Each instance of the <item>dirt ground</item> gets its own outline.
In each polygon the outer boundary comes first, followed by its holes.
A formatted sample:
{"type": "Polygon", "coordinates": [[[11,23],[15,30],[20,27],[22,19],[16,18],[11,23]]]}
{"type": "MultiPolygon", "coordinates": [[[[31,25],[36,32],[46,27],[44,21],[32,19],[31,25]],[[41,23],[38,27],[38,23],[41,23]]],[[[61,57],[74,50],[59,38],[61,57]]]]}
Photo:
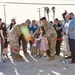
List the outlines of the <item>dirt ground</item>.
{"type": "MultiPolygon", "coordinates": [[[[46,59],[35,58],[30,55],[28,55],[24,56],[22,52],[21,52],[25,61],[21,62],[18,62],[12,59],[12,58],[9,54],[9,59],[6,59],[5,63],[0,63],[0,75],[75,75],[75,64],[71,64],[62,62],[61,61],[63,58],[60,56],[55,56],[55,60],[51,61],[49,61],[46,59]]],[[[70,59],[65,59],[68,61],[70,61],[70,59]]]]}

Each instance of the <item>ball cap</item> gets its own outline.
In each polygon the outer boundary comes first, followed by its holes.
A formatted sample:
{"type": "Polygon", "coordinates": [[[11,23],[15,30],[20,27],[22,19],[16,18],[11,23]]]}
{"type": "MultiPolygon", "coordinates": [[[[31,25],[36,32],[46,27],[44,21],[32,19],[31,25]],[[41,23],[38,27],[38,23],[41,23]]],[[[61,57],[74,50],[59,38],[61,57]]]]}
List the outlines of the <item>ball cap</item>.
{"type": "Polygon", "coordinates": [[[28,19],[24,22],[27,22],[29,24],[32,22],[28,19]]]}

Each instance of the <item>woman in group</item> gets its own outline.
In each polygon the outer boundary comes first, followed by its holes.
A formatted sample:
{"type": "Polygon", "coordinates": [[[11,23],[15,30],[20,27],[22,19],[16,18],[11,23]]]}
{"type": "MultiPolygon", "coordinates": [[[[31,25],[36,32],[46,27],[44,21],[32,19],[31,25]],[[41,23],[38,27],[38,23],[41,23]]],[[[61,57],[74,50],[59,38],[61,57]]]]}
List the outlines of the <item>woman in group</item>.
{"type": "Polygon", "coordinates": [[[57,27],[61,27],[61,23],[59,21],[57,17],[54,21],[54,25],[53,25],[57,33],[57,37],[56,41],[57,39],[56,44],[56,54],[55,55],[59,56],[60,54],[60,49],[62,37],[62,29],[58,30],[57,31],[57,27]]]}
{"type": "Polygon", "coordinates": [[[3,58],[2,55],[4,47],[5,41],[3,34],[3,31],[0,27],[0,49],[1,47],[0,52],[0,62],[3,62],[3,58]]]}
{"type": "Polygon", "coordinates": [[[6,23],[3,22],[1,25],[1,29],[2,29],[5,42],[4,47],[4,51],[3,55],[6,55],[8,58],[7,54],[8,52],[7,47],[8,49],[7,37],[7,32],[6,23]]]}

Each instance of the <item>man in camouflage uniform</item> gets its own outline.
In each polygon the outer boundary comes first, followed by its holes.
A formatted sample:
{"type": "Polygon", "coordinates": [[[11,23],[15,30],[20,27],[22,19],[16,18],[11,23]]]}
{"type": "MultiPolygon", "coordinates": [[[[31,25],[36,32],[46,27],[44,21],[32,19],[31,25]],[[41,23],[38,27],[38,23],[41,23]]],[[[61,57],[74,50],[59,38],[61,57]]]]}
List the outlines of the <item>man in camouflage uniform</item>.
{"type": "Polygon", "coordinates": [[[40,19],[42,23],[42,25],[36,30],[35,34],[38,34],[39,32],[41,27],[44,27],[47,38],[49,43],[49,48],[50,46],[49,50],[50,54],[49,57],[52,61],[54,59],[55,51],[56,42],[57,34],[53,26],[49,23],[47,21],[45,17],[44,17],[40,19]]]}
{"type": "Polygon", "coordinates": [[[19,48],[19,41],[18,40],[21,34],[22,35],[23,34],[27,42],[28,41],[31,39],[31,38],[28,27],[30,24],[31,23],[29,19],[28,19],[25,21],[26,22],[18,25],[15,25],[11,30],[9,34],[10,47],[12,51],[13,49],[14,54],[14,58],[18,61],[20,61],[20,59],[22,59],[21,55],[19,53],[20,49],[19,48]],[[25,31],[22,31],[24,27],[28,30],[26,33],[25,35],[24,32],[25,31]],[[28,34],[28,35],[27,36],[27,34],[28,34]]]}

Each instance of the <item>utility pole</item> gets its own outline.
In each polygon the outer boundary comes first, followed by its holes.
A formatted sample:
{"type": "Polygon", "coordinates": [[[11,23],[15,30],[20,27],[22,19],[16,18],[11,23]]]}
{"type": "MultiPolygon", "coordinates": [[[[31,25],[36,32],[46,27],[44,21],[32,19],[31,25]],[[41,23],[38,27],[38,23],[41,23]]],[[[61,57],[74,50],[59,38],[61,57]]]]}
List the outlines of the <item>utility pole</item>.
{"type": "Polygon", "coordinates": [[[4,5],[6,4],[2,5],[4,9],[4,20],[6,24],[6,5],[4,5]]]}
{"type": "Polygon", "coordinates": [[[42,8],[38,8],[39,16],[39,21],[41,25],[40,19],[41,17],[41,15],[40,11],[41,13],[40,9],[42,8]]]}

